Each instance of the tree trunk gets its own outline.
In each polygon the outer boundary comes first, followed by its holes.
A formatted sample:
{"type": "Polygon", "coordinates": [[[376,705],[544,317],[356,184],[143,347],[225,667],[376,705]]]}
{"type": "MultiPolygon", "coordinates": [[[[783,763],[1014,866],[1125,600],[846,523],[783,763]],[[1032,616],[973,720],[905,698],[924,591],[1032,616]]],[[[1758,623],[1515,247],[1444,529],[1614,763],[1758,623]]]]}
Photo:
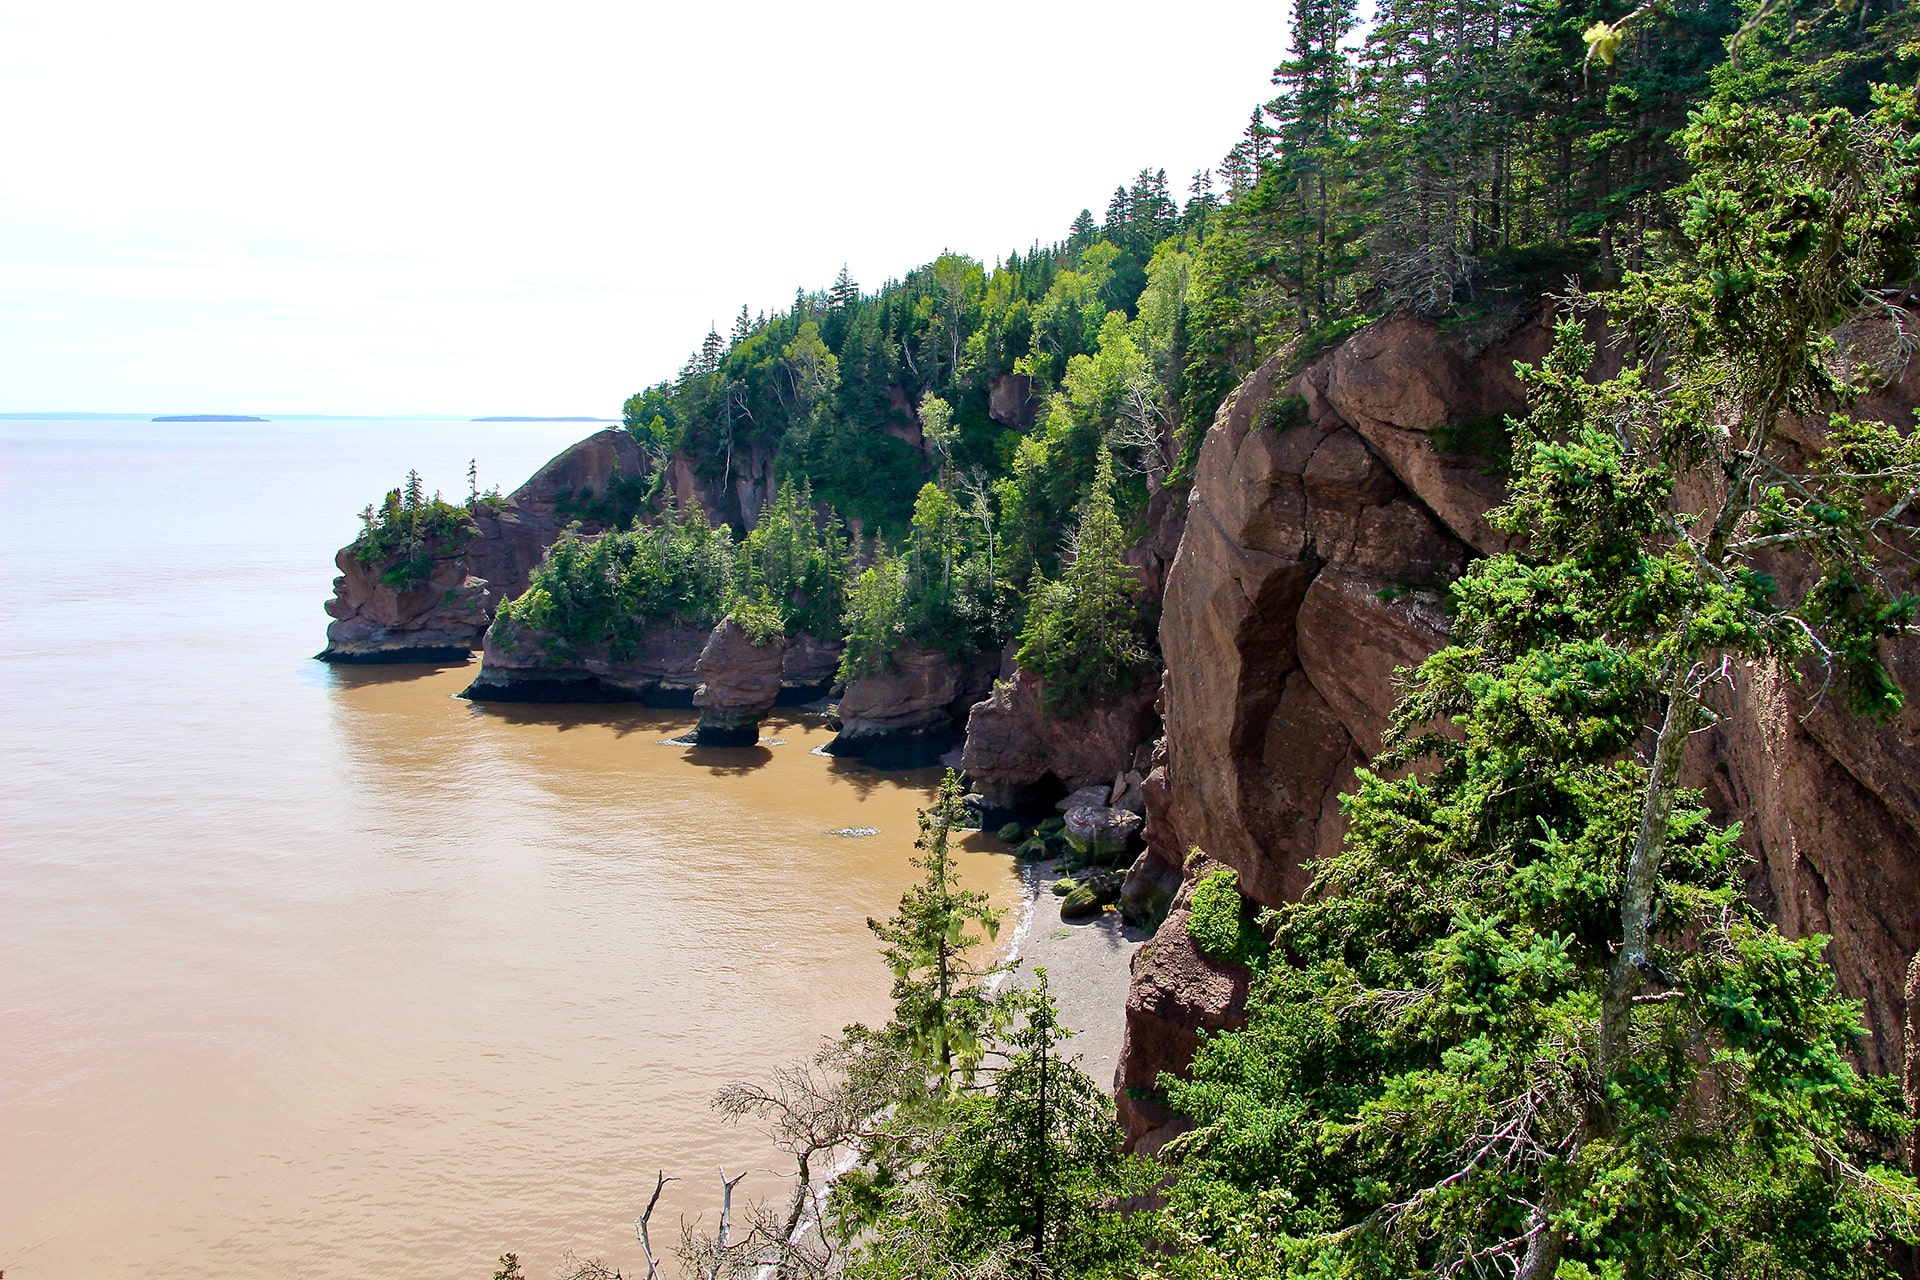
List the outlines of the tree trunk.
{"type": "Polygon", "coordinates": [[[1649,955],[1653,906],[1686,742],[1697,718],[1698,704],[1689,686],[1690,666],[1682,664],[1671,683],[1666,714],[1655,746],[1643,800],[1641,821],[1629,861],[1621,908],[1622,935],[1603,999],[1598,1064],[1600,1079],[1604,1085],[1626,1052],[1631,1022],[1632,998],[1653,966],[1649,955]]]}

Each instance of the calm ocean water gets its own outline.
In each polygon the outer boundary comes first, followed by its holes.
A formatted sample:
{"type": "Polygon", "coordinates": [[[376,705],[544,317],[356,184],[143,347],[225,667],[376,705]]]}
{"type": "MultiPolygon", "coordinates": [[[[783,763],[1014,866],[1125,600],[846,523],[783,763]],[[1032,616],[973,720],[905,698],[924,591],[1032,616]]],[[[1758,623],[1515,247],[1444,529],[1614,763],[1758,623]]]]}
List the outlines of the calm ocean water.
{"type": "MultiPolygon", "coordinates": [[[[759,1135],[718,1125],[705,1104],[716,1087],[806,1053],[845,1022],[882,1013],[887,983],[862,922],[897,900],[929,778],[888,779],[808,753],[827,736],[816,723],[770,723],[777,744],[749,753],[699,753],[663,744],[691,715],[619,707],[483,709],[455,699],[472,669],[329,669],[317,663],[335,549],[353,535],[356,511],[414,466],[451,496],[464,493],[467,460],[507,490],[589,426],[398,421],[195,424],[0,421],[0,1266],[12,1280],[100,1277],[485,1277],[509,1248],[544,1278],[568,1248],[633,1270],[632,1224],[659,1166],[688,1178],[662,1216],[711,1210],[716,1169],[775,1165],[759,1135]],[[878,827],[871,840],[825,836],[842,827],[878,827]]],[[[983,848],[963,856],[968,881],[1014,897],[1009,860],[983,848]]],[[[767,1172],[750,1185],[777,1197],[780,1181],[767,1172]]]]}

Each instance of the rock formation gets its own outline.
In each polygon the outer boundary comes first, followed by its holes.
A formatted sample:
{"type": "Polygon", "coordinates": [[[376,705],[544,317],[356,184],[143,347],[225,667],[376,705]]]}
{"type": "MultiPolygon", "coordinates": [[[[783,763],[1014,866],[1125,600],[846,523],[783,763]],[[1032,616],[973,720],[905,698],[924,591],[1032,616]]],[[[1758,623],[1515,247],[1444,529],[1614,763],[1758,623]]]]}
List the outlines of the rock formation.
{"type": "Polygon", "coordinates": [[[558,454],[499,505],[483,506],[472,515],[476,532],[462,544],[440,548],[428,579],[410,591],[396,592],[379,580],[387,565],[364,566],[347,546],[335,558],[341,571],[325,609],[332,618],[321,660],[337,663],[459,661],[480,644],[500,604],[525,590],[529,576],[564,527],[578,517],[585,532],[598,532],[603,526],[580,513],[619,479],[637,479],[645,474],[645,460],[632,436],[622,428],[602,430],[558,454]]]}
{"type": "Polygon", "coordinates": [[[914,768],[930,766],[960,742],[969,708],[989,690],[998,658],[991,653],[962,661],[932,649],[910,644],[892,652],[881,669],[849,679],[836,706],[841,728],[826,750],[835,755],[860,758],[878,768],[914,768]]]}
{"type": "Polygon", "coordinates": [[[1047,803],[1062,791],[1108,781],[1131,766],[1139,744],[1150,738],[1157,718],[1154,711],[1158,685],[1144,686],[1113,703],[1095,706],[1067,721],[1056,718],[1044,705],[1042,682],[1030,672],[1015,669],[1010,678],[995,681],[991,694],[970,708],[962,765],[991,815],[1018,813],[1036,803],[1047,803]]]}
{"type": "Polygon", "coordinates": [[[784,637],[777,637],[759,645],[730,617],[714,627],[696,663],[695,674],[702,682],[694,693],[693,704],[702,710],[694,736],[698,745],[713,747],[747,747],[757,744],[760,722],[776,703],[782,687],[783,663],[787,647],[784,637]]]}
{"type": "Polygon", "coordinates": [[[782,686],[777,705],[797,705],[816,701],[830,694],[845,645],[837,639],[829,641],[804,633],[787,636],[782,665],[782,686]]]}
{"type": "Polygon", "coordinates": [[[330,663],[353,664],[419,662],[465,662],[489,624],[497,601],[489,582],[469,572],[465,544],[438,549],[427,577],[411,589],[399,590],[381,580],[387,566],[362,564],[351,546],[340,549],[335,561],[341,573],[334,581],[335,596],[324,605],[333,620],[327,628],[327,647],[316,657],[330,663]]]}
{"type": "Polygon", "coordinates": [[[486,633],[480,673],[461,695],[477,702],[642,702],[656,706],[690,707],[701,678],[695,672],[712,632],[704,627],[658,627],[647,630],[635,650],[616,654],[603,645],[575,648],[501,617],[486,633]]]}
{"type": "Polygon", "coordinates": [[[1150,1155],[1183,1130],[1183,1123],[1161,1101],[1157,1080],[1161,1071],[1182,1072],[1189,1066],[1199,1046],[1201,1033],[1232,1030],[1244,1025],[1250,972],[1239,964],[1203,954],[1186,929],[1194,878],[1189,878],[1174,899],[1170,913],[1153,940],[1134,953],[1126,1016],[1125,1044],[1114,1083],[1119,1118],[1136,1150],[1150,1155]]]}
{"type": "MultiPolygon", "coordinates": [[[[1345,827],[1337,799],[1376,750],[1396,696],[1391,677],[1446,642],[1441,590],[1476,555],[1505,549],[1484,514],[1502,496],[1489,459],[1473,453],[1476,425],[1525,407],[1512,362],[1538,358],[1549,342],[1545,315],[1528,320],[1479,353],[1413,316],[1396,315],[1373,324],[1290,380],[1279,357],[1252,373],[1221,408],[1202,448],[1178,556],[1168,574],[1160,637],[1167,670],[1161,708],[1166,730],[1146,779],[1148,874],[1169,875],[1195,846],[1238,873],[1242,890],[1257,903],[1276,906],[1305,890],[1304,862],[1337,849],[1345,827]]],[[[1825,932],[1842,988],[1865,1003],[1870,1070],[1900,1071],[1909,1039],[1908,969],[1920,941],[1920,707],[1885,728],[1858,721],[1782,677],[1748,671],[1721,709],[1722,721],[1695,741],[1688,774],[1720,818],[1740,821],[1758,869],[1752,889],[1789,935],[1825,932]]],[[[1172,1119],[1128,1094],[1191,1061],[1194,1028],[1232,1024],[1245,990],[1192,950],[1179,906],[1136,960],[1120,1080],[1122,1117],[1137,1140],[1172,1119]]],[[[1920,392],[1920,360],[1855,412],[1905,422],[1920,392]]],[[[1920,695],[1920,647],[1909,641],[1888,652],[1889,664],[1910,695],[1920,695]]]]}

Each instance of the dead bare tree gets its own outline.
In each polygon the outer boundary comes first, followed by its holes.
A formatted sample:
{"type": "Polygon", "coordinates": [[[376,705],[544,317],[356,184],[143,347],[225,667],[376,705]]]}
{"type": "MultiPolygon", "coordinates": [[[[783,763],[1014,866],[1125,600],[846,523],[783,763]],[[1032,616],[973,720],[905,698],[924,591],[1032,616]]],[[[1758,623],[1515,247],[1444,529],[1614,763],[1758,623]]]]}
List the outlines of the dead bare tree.
{"type": "Polygon", "coordinates": [[[657,1205],[665,1185],[678,1179],[668,1178],[661,1169],[657,1174],[656,1185],[644,1212],[635,1222],[636,1237],[641,1244],[648,1264],[647,1280],[657,1280],[658,1265],[650,1243],[649,1229],[651,1216],[657,1205]]]}

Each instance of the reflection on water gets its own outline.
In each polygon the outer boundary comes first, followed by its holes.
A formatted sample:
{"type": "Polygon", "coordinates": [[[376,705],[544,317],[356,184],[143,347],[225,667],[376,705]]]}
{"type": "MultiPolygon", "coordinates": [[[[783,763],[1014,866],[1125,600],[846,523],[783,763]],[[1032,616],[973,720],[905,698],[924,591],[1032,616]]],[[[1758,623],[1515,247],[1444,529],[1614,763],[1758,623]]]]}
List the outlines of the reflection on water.
{"type": "MultiPolygon", "coordinates": [[[[889,910],[907,883],[916,816],[934,777],[889,778],[810,752],[828,737],[817,718],[770,720],[761,746],[737,752],[666,745],[696,714],[632,706],[479,706],[456,699],[472,668],[332,668],[315,665],[330,550],[351,533],[351,514],[399,463],[480,452],[468,424],[304,427],[160,437],[144,425],[5,426],[5,614],[0,616],[0,826],[6,845],[0,957],[0,1262],[12,1280],[88,1276],[484,1276],[506,1248],[544,1276],[568,1247],[629,1268],[638,1255],[630,1225],[658,1167],[682,1174],[657,1220],[710,1208],[712,1170],[775,1164],[758,1135],[717,1125],[705,1105],[716,1087],[806,1052],[845,1022],[883,1013],[887,981],[863,922],[889,910]]],[[[526,474],[559,442],[500,438],[482,473],[526,474]]],[[[974,840],[962,873],[1008,900],[1015,884],[1005,858],[974,840]]]]}

